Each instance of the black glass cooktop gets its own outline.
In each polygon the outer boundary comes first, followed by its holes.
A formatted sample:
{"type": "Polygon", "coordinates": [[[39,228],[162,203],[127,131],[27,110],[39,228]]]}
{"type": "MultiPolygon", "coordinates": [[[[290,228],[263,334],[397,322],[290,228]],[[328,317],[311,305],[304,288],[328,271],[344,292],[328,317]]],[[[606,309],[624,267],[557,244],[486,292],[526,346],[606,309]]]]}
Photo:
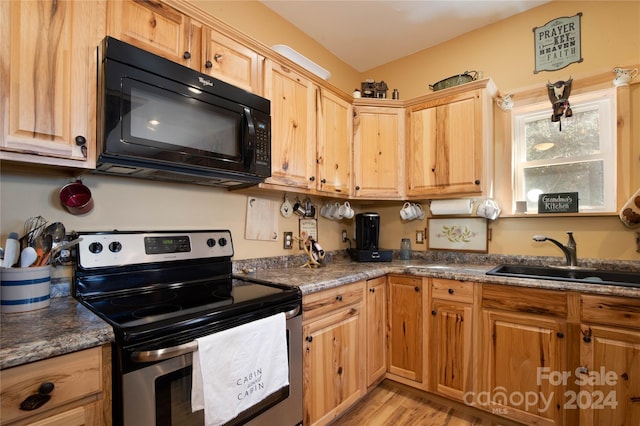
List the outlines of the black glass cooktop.
{"type": "Polygon", "coordinates": [[[124,328],[142,326],[172,319],[177,319],[197,315],[215,314],[220,315],[226,310],[239,309],[243,307],[249,309],[269,303],[276,303],[289,298],[298,291],[282,286],[276,286],[229,278],[225,280],[207,281],[164,288],[119,295],[114,295],[84,301],[88,306],[113,325],[124,328]]]}

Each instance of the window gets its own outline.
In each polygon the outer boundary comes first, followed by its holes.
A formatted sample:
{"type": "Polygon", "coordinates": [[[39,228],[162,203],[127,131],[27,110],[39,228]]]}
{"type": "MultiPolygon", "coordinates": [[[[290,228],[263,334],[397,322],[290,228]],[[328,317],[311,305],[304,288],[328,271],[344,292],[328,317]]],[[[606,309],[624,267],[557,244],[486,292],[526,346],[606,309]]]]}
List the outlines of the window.
{"type": "Polygon", "coordinates": [[[514,200],[527,200],[527,212],[537,212],[538,195],[544,193],[579,192],[579,212],[610,212],[616,210],[616,111],[615,88],[571,96],[569,100],[574,115],[569,118],[561,117],[561,131],[559,123],[551,121],[551,104],[546,102],[522,106],[512,110],[513,117],[514,165],[514,183],[513,194],[514,200]]]}

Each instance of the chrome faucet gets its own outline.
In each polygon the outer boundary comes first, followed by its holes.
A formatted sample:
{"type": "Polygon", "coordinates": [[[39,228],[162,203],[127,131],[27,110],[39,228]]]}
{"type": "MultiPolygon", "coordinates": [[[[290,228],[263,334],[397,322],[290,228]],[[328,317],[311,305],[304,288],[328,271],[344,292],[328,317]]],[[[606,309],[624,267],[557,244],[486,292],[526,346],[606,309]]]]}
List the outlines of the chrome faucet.
{"type": "Polygon", "coordinates": [[[538,242],[549,241],[553,243],[559,247],[563,252],[566,258],[567,266],[577,266],[577,248],[576,243],[573,237],[573,233],[571,231],[567,232],[569,237],[566,246],[556,240],[543,235],[534,235],[533,240],[538,242]]]}

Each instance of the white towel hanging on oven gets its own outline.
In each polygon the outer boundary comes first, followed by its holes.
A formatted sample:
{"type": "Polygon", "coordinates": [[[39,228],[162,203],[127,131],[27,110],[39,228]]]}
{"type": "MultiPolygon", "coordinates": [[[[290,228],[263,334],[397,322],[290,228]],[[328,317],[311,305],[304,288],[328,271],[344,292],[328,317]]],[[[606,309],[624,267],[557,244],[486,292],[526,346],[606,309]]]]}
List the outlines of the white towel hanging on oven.
{"type": "Polygon", "coordinates": [[[268,396],[289,384],[288,357],[286,334],[286,318],[284,312],[197,339],[198,349],[193,355],[192,392],[192,410],[196,411],[204,408],[206,426],[221,425],[237,417],[240,413],[256,404],[268,396]]]}

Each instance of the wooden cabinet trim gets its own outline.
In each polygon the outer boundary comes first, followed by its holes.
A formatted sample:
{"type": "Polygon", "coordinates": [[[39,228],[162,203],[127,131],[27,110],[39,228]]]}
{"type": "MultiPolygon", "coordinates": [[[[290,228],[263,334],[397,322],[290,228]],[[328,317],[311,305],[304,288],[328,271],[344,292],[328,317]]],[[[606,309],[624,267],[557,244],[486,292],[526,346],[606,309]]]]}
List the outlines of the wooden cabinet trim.
{"type": "Polygon", "coordinates": [[[539,289],[511,286],[484,284],[482,291],[482,307],[485,309],[495,309],[541,315],[547,315],[553,317],[566,318],[568,310],[567,303],[567,293],[563,291],[539,289]]]}
{"type": "MultiPolygon", "coordinates": [[[[89,404],[102,399],[104,373],[102,367],[102,347],[97,347],[7,369],[0,371],[0,379],[2,383],[1,398],[2,409],[0,415],[2,424],[29,418],[39,419],[69,409],[71,403],[76,403],[76,406],[89,404]],[[36,393],[42,382],[52,382],[55,386],[50,399],[45,405],[33,411],[23,411],[18,408],[20,404],[27,396],[36,393]]],[[[102,412],[92,414],[100,421],[105,420],[102,412]]]]}

